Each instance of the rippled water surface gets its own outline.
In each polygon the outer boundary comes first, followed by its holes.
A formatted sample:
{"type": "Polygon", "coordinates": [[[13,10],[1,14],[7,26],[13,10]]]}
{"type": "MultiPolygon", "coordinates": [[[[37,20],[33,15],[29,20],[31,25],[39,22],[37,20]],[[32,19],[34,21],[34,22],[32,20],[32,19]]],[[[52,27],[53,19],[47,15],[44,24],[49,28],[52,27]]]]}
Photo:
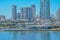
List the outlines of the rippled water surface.
{"type": "Polygon", "coordinates": [[[8,32],[0,32],[0,40],[60,40],[60,31],[10,31],[8,32]]]}

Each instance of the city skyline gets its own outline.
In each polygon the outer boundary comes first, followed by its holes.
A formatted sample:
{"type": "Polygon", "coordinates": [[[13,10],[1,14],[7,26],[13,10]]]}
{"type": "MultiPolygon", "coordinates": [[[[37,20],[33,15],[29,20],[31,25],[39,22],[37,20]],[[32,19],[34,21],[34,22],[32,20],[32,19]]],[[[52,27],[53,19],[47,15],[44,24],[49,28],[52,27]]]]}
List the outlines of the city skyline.
{"type": "MultiPolygon", "coordinates": [[[[39,14],[40,8],[40,0],[36,1],[38,0],[32,0],[34,1],[30,0],[25,0],[27,1],[21,0],[0,0],[0,15],[5,15],[8,20],[9,17],[10,19],[12,14],[11,9],[12,5],[16,5],[17,7],[17,13],[21,12],[20,11],[20,8],[24,7],[28,7],[33,4],[36,5],[36,14],[39,14]],[[26,2],[26,6],[25,4],[26,2]],[[35,4],[35,2],[36,2],[36,3],[35,4]]],[[[52,14],[54,14],[55,15],[57,10],[58,10],[59,7],[60,9],[59,3],[60,5],[60,1],[58,0],[50,0],[50,9],[52,10],[50,10],[52,14]]]]}

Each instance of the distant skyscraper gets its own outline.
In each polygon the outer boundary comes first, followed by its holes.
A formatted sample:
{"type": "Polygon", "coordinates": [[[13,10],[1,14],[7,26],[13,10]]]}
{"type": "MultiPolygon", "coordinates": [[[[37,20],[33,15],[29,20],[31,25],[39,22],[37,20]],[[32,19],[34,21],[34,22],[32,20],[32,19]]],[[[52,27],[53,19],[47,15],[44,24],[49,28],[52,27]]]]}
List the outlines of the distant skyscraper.
{"type": "Polygon", "coordinates": [[[26,19],[31,20],[33,20],[33,12],[31,7],[27,7],[26,10],[26,19]]]}
{"type": "Polygon", "coordinates": [[[12,8],[12,19],[15,20],[16,20],[16,5],[13,5],[12,8]]]}
{"type": "Polygon", "coordinates": [[[56,20],[59,21],[60,21],[60,9],[58,9],[58,11],[56,13],[56,20]]]}
{"type": "Polygon", "coordinates": [[[31,5],[33,17],[33,19],[35,19],[36,13],[36,9],[35,5],[31,5]]]}
{"type": "Polygon", "coordinates": [[[50,0],[40,0],[40,18],[43,19],[50,19],[50,0]]]}
{"type": "Polygon", "coordinates": [[[21,19],[26,19],[26,14],[25,13],[26,9],[25,8],[21,8],[21,19]]]}
{"type": "Polygon", "coordinates": [[[32,8],[30,7],[24,7],[26,8],[21,8],[22,18],[22,19],[31,20],[32,20],[33,16],[32,12],[32,8]]]}
{"type": "Polygon", "coordinates": [[[17,20],[20,20],[20,13],[17,13],[17,20]]]}

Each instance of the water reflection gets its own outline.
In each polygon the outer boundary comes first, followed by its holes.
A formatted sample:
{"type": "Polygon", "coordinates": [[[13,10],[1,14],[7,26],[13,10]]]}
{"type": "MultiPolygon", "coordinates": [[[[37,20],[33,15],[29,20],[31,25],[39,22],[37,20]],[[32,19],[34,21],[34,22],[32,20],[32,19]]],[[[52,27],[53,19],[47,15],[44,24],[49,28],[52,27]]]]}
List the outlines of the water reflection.
{"type": "Polygon", "coordinates": [[[9,32],[0,32],[0,40],[60,40],[60,31],[11,31],[9,32]]]}

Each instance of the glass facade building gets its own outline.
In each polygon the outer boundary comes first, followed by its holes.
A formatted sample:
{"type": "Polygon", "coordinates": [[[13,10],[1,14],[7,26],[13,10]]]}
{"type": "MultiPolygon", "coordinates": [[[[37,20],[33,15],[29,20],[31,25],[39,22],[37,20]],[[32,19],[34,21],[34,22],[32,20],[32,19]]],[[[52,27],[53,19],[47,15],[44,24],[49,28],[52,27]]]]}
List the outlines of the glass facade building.
{"type": "Polygon", "coordinates": [[[56,13],[56,21],[59,21],[60,23],[60,9],[58,9],[56,13]]]}
{"type": "Polygon", "coordinates": [[[28,21],[33,21],[36,14],[36,12],[35,5],[31,5],[31,7],[29,7],[21,8],[21,12],[22,16],[21,15],[22,19],[30,20],[28,21]]]}
{"type": "Polygon", "coordinates": [[[32,11],[33,19],[33,21],[36,15],[36,6],[35,5],[31,5],[32,11]]]}
{"type": "Polygon", "coordinates": [[[25,19],[25,8],[21,8],[21,19],[25,19]]]}
{"type": "Polygon", "coordinates": [[[30,7],[24,7],[26,8],[21,8],[22,18],[23,19],[25,19],[31,21],[33,18],[32,8],[30,7]]]}
{"type": "Polygon", "coordinates": [[[15,20],[16,20],[16,6],[14,4],[12,7],[12,19],[15,20]]]}
{"type": "Polygon", "coordinates": [[[50,19],[50,0],[40,0],[40,18],[43,19],[50,19]]]}

